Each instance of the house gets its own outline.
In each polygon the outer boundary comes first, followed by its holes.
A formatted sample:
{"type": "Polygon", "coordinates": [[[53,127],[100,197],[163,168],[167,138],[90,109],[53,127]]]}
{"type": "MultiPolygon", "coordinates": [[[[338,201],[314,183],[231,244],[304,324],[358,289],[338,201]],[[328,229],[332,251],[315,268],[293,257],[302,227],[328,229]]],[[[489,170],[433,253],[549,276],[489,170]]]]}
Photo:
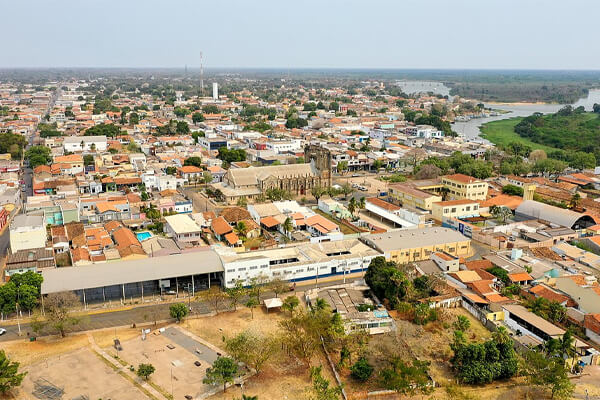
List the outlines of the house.
{"type": "Polygon", "coordinates": [[[169,237],[171,237],[175,240],[181,242],[186,242],[199,243],[202,241],[201,236],[202,230],[188,214],[178,214],[165,217],[165,231],[169,237]]]}
{"type": "Polygon", "coordinates": [[[433,206],[433,203],[442,201],[442,197],[439,195],[430,193],[424,190],[419,189],[408,183],[402,183],[398,184],[391,184],[389,187],[389,195],[403,206],[408,206],[431,211],[433,206]]]}
{"type": "Polygon", "coordinates": [[[63,147],[65,152],[97,151],[99,152],[103,152],[107,150],[107,140],[106,136],[66,136],[63,141],[63,147]]]}
{"type": "Polygon", "coordinates": [[[225,175],[227,171],[220,166],[218,165],[213,165],[215,166],[211,166],[207,167],[207,171],[210,173],[213,178],[212,182],[210,183],[215,183],[222,182],[225,175]]]}
{"type": "Polygon", "coordinates": [[[340,219],[351,219],[352,215],[348,209],[343,205],[335,200],[330,198],[324,198],[320,197],[318,201],[318,208],[322,211],[329,215],[332,215],[340,219]]]}
{"type": "MultiPolygon", "coordinates": [[[[216,239],[220,241],[224,240],[226,235],[233,232],[233,229],[225,219],[223,216],[219,216],[211,221],[211,229],[216,239]]],[[[234,239],[231,236],[230,239],[234,239]]]]}
{"type": "Polygon", "coordinates": [[[187,183],[196,182],[200,182],[203,174],[203,170],[195,166],[188,165],[188,166],[179,167],[178,171],[180,175],[187,183]]]}
{"type": "Polygon", "coordinates": [[[5,269],[5,276],[8,280],[13,274],[20,274],[29,271],[37,272],[44,268],[54,268],[55,264],[54,255],[52,249],[40,248],[35,249],[19,250],[8,255],[7,257],[5,269]]]}

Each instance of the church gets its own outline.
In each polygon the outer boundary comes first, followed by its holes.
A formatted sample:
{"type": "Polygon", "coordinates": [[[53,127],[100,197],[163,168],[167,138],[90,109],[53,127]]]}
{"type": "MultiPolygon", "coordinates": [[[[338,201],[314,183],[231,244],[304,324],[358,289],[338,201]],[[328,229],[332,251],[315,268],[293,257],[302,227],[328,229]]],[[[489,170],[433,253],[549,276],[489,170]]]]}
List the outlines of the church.
{"type": "Polygon", "coordinates": [[[236,203],[239,198],[244,197],[248,200],[254,200],[269,189],[276,188],[288,191],[294,195],[306,195],[314,187],[330,187],[332,176],[331,170],[332,160],[330,151],[317,145],[306,145],[305,150],[305,163],[271,166],[240,168],[230,168],[225,175],[222,183],[214,183],[211,187],[215,190],[219,189],[223,194],[228,204],[236,203]]]}

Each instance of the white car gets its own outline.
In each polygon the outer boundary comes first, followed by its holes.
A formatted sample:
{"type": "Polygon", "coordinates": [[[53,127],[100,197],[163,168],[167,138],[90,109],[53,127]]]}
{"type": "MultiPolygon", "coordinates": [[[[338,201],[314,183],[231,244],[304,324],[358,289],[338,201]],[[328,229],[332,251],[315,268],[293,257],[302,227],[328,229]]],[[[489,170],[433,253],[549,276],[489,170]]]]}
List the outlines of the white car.
{"type": "Polygon", "coordinates": [[[0,328],[0,336],[6,333],[7,332],[6,329],[2,328],[0,328]]]}

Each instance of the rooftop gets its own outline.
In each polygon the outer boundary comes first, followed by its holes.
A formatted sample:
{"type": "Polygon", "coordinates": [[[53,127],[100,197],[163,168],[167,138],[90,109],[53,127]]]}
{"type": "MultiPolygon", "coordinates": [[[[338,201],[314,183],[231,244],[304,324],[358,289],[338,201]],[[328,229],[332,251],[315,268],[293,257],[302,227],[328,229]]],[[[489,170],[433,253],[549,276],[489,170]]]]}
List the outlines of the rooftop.
{"type": "Polygon", "coordinates": [[[364,240],[383,251],[417,248],[422,247],[438,245],[448,243],[469,241],[470,239],[451,229],[440,227],[431,227],[422,229],[397,230],[379,234],[375,234],[364,236],[364,240]]]}

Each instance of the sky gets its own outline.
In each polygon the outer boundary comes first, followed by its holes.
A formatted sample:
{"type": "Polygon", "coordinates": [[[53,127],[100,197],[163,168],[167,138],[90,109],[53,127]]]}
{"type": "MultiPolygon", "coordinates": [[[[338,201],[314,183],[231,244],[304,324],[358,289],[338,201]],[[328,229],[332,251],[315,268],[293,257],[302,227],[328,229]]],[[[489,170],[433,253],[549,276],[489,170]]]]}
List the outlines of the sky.
{"type": "Polygon", "coordinates": [[[195,0],[0,0],[1,19],[0,68],[87,67],[154,67],[197,68],[200,63],[199,52],[203,51],[205,68],[365,68],[413,69],[600,69],[600,46],[598,42],[598,20],[600,13],[600,1],[594,0],[316,0],[195,0]]]}

